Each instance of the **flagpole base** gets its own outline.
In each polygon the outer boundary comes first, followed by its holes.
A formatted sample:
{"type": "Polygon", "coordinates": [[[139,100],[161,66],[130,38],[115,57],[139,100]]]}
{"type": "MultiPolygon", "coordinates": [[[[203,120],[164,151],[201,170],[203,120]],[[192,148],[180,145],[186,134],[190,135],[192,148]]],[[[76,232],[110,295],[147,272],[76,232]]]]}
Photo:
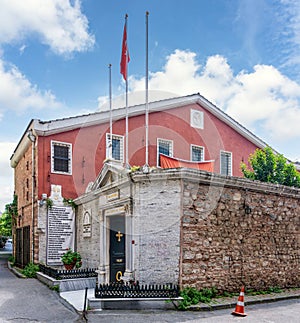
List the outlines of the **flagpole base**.
{"type": "Polygon", "coordinates": [[[132,169],[131,168],[131,167],[128,163],[124,163],[123,167],[128,170],[132,169]]]}
{"type": "Polygon", "coordinates": [[[150,168],[148,164],[145,164],[142,168],[143,173],[149,173],[150,172],[150,168]]]}

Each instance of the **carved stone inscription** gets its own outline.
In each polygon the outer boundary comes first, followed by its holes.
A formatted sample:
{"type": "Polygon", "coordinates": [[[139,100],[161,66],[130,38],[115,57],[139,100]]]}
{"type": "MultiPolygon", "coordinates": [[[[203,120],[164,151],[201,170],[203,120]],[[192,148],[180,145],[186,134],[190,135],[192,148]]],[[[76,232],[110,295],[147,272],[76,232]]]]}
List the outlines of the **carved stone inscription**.
{"type": "Polygon", "coordinates": [[[61,259],[62,254],[66,251],[67,248],[72,248],[74,251],[74,242],[75,222],[75,218],[74,213],[72,207],[56,207],[54,206],[48,210],[48,220],[47,243],[47,265],[58,265],[62,264],[61,259]]]}

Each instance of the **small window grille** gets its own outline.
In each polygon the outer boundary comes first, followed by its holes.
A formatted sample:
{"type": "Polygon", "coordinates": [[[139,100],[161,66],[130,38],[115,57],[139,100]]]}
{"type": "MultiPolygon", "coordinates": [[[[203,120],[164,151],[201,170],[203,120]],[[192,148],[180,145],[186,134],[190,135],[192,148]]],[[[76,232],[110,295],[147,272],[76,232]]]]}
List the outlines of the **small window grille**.
{"type": "Polygon", "coordinates": [[[223,175],[231,176],[232,174],[232,153],[230,152],[221,151],[220,158],[220,173],[223,175]]]}
{"type": "Polygon", "coordinates": [[[52,166],[51,168],[52,172],[58,173],[71,174],[71,144],[62,143],[56,142],[52,142],[52,166]]]}
{"type": "MultiPolygon", "coordinates": [[[[112,157],[114,160],[123,161],[123,152],[124,142],[123,144],[124,139],[123,136],[113,135],[112,136],[112,141],[111,146],[112,152],[112,157]]],[[[107,134],[106,141],[106,158],[109,158],[110,150],[110,134],[107,134]]]]}
{"type": "Polygon", "coordinates": [[[203,161],[204,159],[204,147],[192,145],[191,148],[191,160],[196,162],[199,161],[203,161]]]}
{"type": "Polygon", "coordinates": [[[173,155],[173,142],[170,140],[161,139],[157,139],[157,164],[159,167],[159,156],[160,154],[164,154],[164,155],[172,157],[173,155]]]}

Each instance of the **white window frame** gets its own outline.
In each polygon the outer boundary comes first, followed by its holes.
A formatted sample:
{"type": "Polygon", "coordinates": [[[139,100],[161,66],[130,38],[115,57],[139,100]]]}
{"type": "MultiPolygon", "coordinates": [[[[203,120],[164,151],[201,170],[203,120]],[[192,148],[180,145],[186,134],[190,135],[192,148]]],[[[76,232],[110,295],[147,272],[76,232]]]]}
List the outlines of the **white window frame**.
{"type": "Polygon", "coordinates": [[[170,149],[169,157],[173,157],[173,140],[170,140],[162,138],[157,138],[157,167],[159,167],[159,143],[161,142],[168,143],[169,145],[169,151],[170,149]]]}
{"type": "Polygon", "coordinates": [[[203,129],[204,129],[204,115],[203,111],[192,109],[190,111],[190,126],[194,128],[203,129]]]}
{"type": "Polygon", "coordinates": [[[198,162],[194,160],[193,159],[193,148],[199,149],[202,150],[202,158],[204,158],[199,161],[204,161],[205,159],[205,150],[203,146],[202,146],[191,144],[190,147],[190,160],[194,162],[198,162]]]}
{"type": "Polygon", "coordinates": [[[221,150],[220,153],[220,173],[221,175],[232,176],[232,165],[233,163],[232,152],[226,151],[221,150]],[[222,174],[222,154],[226,154],[230,156],[230,165],[229,174],[222,174]]]}
{"type": "Polygon", "coordinates": [[[72,175],[72,145],[71,143],[55,141],[51,140],[51,173],[67,175],[72,175]],[[54,147],[55,145],[64,146],[64,147],[68,147],[68,158],[69,156],[68,163],[68,172],[58,171],[54,170],[54,147]]]}
{"type": "MultiPolygon", "coordinates": [[[[113,159],[122,162],[124,162],[124,136],[115,134],[112,134],[112,138],[114,139],[118,139],[120,142],[120,159],[116,159],[112,158],[113,159]]],[[[110,137],[110,133],[106,133],[106,158],[109,158],[109,149],[110,137]]]]}

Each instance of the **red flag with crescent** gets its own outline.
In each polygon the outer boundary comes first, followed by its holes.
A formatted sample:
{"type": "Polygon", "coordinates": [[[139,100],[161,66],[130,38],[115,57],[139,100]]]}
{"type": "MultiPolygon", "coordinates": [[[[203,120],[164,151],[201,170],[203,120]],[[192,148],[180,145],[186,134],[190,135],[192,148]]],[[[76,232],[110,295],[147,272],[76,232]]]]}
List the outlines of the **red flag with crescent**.
{"type": "Polygon", "coordinates": [[[127,80],[127,65],[130,60],[130,58],[127,43],[127,24],[125,21],[123,36],[122,46],[122,50],[120,66],[120,73],[122,74],[125,81],[127,80]]]}

